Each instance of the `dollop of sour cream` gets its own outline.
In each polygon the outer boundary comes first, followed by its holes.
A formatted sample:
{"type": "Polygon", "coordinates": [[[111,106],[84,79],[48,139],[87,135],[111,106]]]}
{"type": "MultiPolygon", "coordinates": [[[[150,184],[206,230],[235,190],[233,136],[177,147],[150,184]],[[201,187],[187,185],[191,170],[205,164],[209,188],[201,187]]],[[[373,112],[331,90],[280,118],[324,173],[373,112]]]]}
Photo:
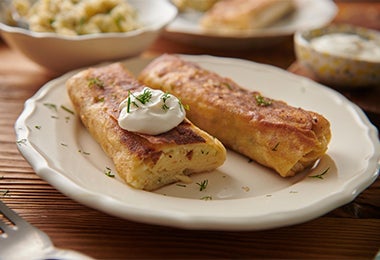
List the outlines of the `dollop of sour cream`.
{"type": "Polygon", "coordinates": [[[120,111],[118,121],[119,126],[124,129],[129,131],[152,135],[160,134],[168,131],[179,125],[184,119],[186,115],[185,109],[178,98],[173,95],[164,92],[160,90],[154,90],[145,86],[140,92],[130,92],[127,98],[120,103],[119,107],[120,111]]]}
{"type": "Polygon", "coordinates": [[[327,53],[343,57],[354,58],[367,61],[378,62],[380,61],[380,43],[373,40],[363,38],[358,35],[354,34],[344,33],[331,33],[315,38],[311,40],[311,45],[318,51],[327,53]]]}

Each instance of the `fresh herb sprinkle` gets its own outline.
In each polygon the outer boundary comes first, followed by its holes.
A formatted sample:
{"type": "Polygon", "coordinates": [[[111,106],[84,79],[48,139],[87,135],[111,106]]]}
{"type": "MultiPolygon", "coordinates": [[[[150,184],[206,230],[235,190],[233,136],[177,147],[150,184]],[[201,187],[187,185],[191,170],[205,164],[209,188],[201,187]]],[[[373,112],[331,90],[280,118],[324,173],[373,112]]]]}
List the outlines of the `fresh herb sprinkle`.
{"type": "Polygon", "coordinates": [[[7,189],[2,192],[2,196],[5,196],[9,195],[10,190],[8,189],[7,189]]]}
{"type": "Polygon", "coordinates": [[[105,175],[109,177],[113,177],[112,178],[116,176],[114,175],[109,167],[106,167],[105,171],[104,172],[105,175]]]}
{"type": "Polygon", "coordinates": [[[199,186],[199,190],[202,191],[206,189],[208,185],[208,179],[205,179],[207,180],[203,180],[203,181],[199,183],[195,183],[199,186]]]}
{"type": "Polygon", "coordinates": [[[166,93],[162,95],[161,98],[163,102],[162,109],[165,111],[169,110],[170,107],[166,104],[166,102],[171,96],[170,97],[169,93],[166,93]]]}
{"type": "Polygon", "coordinates": [[[143,93],[137,96],[137,97],[135,96],[136,99],[143,104],[145,104],[149,102],[151,100],[152,96],[152,92],[148,89],[144,89],[143,93]]]}
{"type": "Polygon", "coordinates": [[[178,101],[180,106],[181,111],[183,111],[182,108],[183,108],[187,111],[191,110],[190,109],[190,106],[188,104],[184,105],[181,101],[182,100],[177,99],[180,101],[178,101]]]}
{"type": "Polygon", "coordinates": [[[278,147],[280,143],[279,142],[277,143],[276,144],[272,149],[272,151],[277,151],[278,149],[278,147]]]}
{"type": "Polygon", "coordinates": [[[256,101],[259,106],[264,106],[264,107],[268,106],[272,104],[271,100],[267,99],[260,95],[255,95],[255,97],[256,101]]]}
{"type": "Polygon", "coordinates": [[[65,111],[73,115],[74,115],[74,111],[70,109],[63,105],[61,105],[61,108],[65,111]]]}
{"type": "Polygon", "coordinates": [[[212,196],[208,195],[208,196],[201,197],[200,199],[203,200],[207,200],[205,201],[209,200],[212,200],[212,196]]]}
{"type": "Polygon", "coordinates": [[[98,78],[90,78],[88,81],[88,85],[89,87],[96,86],[103,89],[104,88],[104,84],[103,81],[102,81],[98,78]]]}
{"type": "Polygon", "coordinates": [[[24,139],[17,140],[16,143],[19,144],[26,144],[27,140],[27,139],[24,138],[24,139]]]}
{"type": "Polygon", "coordinates": [[[323,176],[328,172],[330,168],[329,167],[320,174],[309,176],[311,178],[323,179],[323,176]]]}
{"type": "Polygon", "coordinates": [[[57,106],[55,104],[49,103],[44,103],[43,105],[48,108],[55,111],[56,113],[57,111],[57,106]]]}

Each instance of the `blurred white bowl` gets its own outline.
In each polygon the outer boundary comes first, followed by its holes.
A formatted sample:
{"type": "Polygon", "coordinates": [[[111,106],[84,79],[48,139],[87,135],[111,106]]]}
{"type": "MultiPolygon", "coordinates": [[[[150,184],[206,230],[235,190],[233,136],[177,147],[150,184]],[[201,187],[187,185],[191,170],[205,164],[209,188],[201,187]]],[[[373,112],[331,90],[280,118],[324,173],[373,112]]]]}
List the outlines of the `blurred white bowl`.
{"type": "Polygon", "coordinates": [[[165,26],[175,18],[177,14],[177,9],[168,0],[128,0],[129,3],[137,9],[138,14],[138,18],[143,25],[142,28],[133,31],[122,33],[104,33],[73,36],[65,36],[54,33],[48,33],[34,32],[22,28],[6,25],[4,21],[0,21],[0,32],[4,40],[10,47],[18,50],[31,60],[43,67],[56,72],[65,72],[77,68],[106,61],[111,61],[139,55],[151,45],[165,26]]]}
{"type": "MultiPolygon", "coordinates": [[[[376,59],[366,59],[356,56],[354,52],[350,53],[350,50],[346,50],[346,55],[339,54],[335,51],[329,52],[320,50],[316,48],[311,43],[315,38],[334,33],[341,33],[351,35],[356,35],[365,40],[372,40],[380,49],[380,33],[377,31],[346,24],[336,24],[316,29],[296,32],[294,38],[295,48],[295,52],[298,60],[301,64],[314,73],[318,80],[329,85],[336,87],[356,88],[361,87],[380,86],[380,62],[376,59]]],[[[335,50],[338,46],[331,46],[331,50],[335,50]]]]}

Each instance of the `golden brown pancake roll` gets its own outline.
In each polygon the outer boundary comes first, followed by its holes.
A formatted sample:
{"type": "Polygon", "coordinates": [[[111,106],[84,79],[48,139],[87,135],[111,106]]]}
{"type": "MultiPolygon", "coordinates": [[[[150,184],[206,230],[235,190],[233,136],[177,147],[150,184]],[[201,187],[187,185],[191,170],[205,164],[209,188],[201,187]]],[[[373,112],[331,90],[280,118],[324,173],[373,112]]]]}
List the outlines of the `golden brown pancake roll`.
{"type": "Polygon", "coordinates": [[[285,102],[271,99],[263,96],[258,92],[246,90],[232,80],[202,68],[195,63],[186,61],[175,55],[163,55],[150,63],[139,75],[139,80],[150,87],[167,91],[180,98],[184,104],[188,104],[190,108],[186,116],[196,125],[219,139],[226,146],[240,153],[265,166],[272,168],[283,177],[294,175],[312,164],[326,152],[331,136],[330,125],[327,119],[317,113],[289,106],[285,102]]]}
{"type": "Polygon", "coordinates": [[[224,0],[218,2],[209,10],[203,16],[200,21],[201,28],[210,32],[216,32],[221,34],[240,33],[250,32],[250,30],[259,29],[269,26],[276,22],[294,10],[295,8],[294,0],[224,0]]]}
{"type": "Polygon", "coordinates": [[[212,7],[218,0],[173,0],[171,1],[179,10],[180,11],[186,11],[187,9],[191,9],[196,10],[202,12],[206,11],[212,7]]]}
{"type": "Polygon", "coordinates": [[[188,174],[213,170],[224,163],[226,156],[225,147],[215,138],[193,125],[190,121],[186,119],[176,127],[164,133],[156,135],[150,135],[127,131],[121,128],[118,123],[119,109],[119,104],[128,97],[130,91],[141,90],[143,87],[120,62],[102,67],[92,68],[82,71],[70,78],[66,83],[69,96],[77,113],[83,123],[95,140],[99,143],[106,154],[112,159],[119,174],[129,185],[138,189],[153,190],[170,183],[189,180],[188,174]]]}

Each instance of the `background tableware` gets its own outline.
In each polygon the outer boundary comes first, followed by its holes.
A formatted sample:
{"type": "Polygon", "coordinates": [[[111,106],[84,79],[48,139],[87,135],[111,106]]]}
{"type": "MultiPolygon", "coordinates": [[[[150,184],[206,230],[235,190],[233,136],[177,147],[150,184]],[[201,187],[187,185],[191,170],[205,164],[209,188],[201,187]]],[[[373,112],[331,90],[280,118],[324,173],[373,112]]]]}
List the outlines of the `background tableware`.
{"type": "Polygon", "coordinates": [[[297,58],[301,65],[305,67],[315,74],[318,80],[330,86],[352,88],[374,86],[380,86],[380,62],[373,60],[365,60],[358,57],[348,56],[344,56],[319,50],[312,46],[311,41],[317,37],[334,33],[341,33],[354,35],[377,42],[380,49],[380,32],[356,26],[345,24],[335,24],[316,29],[297,32],[294,37],[295,51],[297,58]]]}
{"type": "Polygon", "coordinates": [[[139,18],[143,25],[142,28],[133,31],[122,33],[105,33],[74,36],[66,36],[50,33],[33,32],[29,30],[17,27],[7,25],[3,19],[0,23],[0,31],[4,40],[13,48],[18,50],[30,59],[40,65],[52,71],[62,72],[100,62],[120,59],[135,56],[147,49],[154,41],[165,26],[174,19],[177,14],[177,9],[166,0],[129,0],[130,4],[134,6],[137,10],[139,18]]]}
{"type": "Polygon", "coordinates": [[[164,29],[164,35],[171,39],[188,44],[198,46],[230,50],[232,48],[237,50],[272,46],[284,40],[285,38],[290,36],[298,30],[317,28],[328,24],[335,16],[337,12],[337,8],[335,4],[332,0],[296,0],[296,10],[291,14],[280,20],[271,26],[266,28],[249,31],[243,34],[239,33],[235,35],[225,35],[215,34],[202,30],[199,24],[199,20],[202,16],[202,12],[190,11],[180,12],[173,22],[172,22],[164,29]]]}

